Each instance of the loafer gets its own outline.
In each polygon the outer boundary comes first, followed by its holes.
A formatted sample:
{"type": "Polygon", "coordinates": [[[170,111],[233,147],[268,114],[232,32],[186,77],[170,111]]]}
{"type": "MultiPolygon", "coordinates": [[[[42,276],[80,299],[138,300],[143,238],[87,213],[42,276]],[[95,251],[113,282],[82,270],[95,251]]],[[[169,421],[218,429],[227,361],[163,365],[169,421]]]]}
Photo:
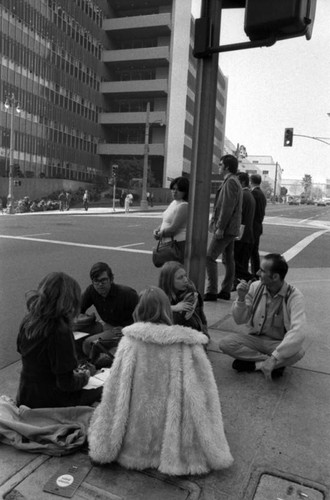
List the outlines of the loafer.
{"type": "Polygon", "coordinates": [[[204,296],[204,301],[217,301],[217,294],[207,293],[204,296]]]}
{"type": "Polygon", "coordinates": [[[231,296],[230,292],[221,291],[217,294],[217,298],[225,300],[230,300],[231,296]]]}
{"type": "Polygon", "coordinates": [[[279,378],[282,377],[285,369],[285,367],[279,367],[281,368],[274,369],[271,374],[271,378],[274,380],[279,378]]]}
{"type": "Polygon", "coordinates": [[[239,372],[251,372],[255,371],[255,362],[251,361],[250,361],[235,359],[232,365],[232,368],[239,372]]]}

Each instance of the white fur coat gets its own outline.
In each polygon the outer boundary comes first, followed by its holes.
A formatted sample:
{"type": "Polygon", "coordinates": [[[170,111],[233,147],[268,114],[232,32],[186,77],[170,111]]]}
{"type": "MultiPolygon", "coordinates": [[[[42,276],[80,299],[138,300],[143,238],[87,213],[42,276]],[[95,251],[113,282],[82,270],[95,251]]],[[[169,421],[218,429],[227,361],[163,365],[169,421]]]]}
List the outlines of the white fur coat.
{"type": "Polygon", "coordinates": [[[147,323],[136,323],[123,329],[124,336],[119,344],[114,363],[105,384],[101,403],[95,410],[89,430],[90,458],[99,463],[108,463],[115,461],[127,468],[137,469],[153,468],[170,475],[202,474],[214,470],[229,467],[233,461],[224,432],[218,392],[211,365],[202,346],[209,341],[204,334],[186,327],[147,323]]]}

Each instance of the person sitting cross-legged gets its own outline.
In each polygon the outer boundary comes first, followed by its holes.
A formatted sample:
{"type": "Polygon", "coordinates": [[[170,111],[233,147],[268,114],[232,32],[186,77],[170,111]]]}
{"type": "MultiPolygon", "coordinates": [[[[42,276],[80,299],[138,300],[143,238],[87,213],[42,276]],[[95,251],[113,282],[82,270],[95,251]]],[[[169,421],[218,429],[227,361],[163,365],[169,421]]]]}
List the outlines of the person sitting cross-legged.
{"type": "Polygon", "coordinates": [[[258,274],[261,281],[251,282],[241,281],[237,288],[237,298],[232,307],[232,313],[236,324],[246,324],[248,329],[247,333],[233,333],[226,336],[219,342],[219,347],[222,352],[235,358],[232,367],[239,372],[244,371],[248,372],[261,371],[267,379],[274,379],[282,375],[286,366],[293,365],[305,355],[303,348],[305,321],[305,308],[303,295],[298,289],[284,281],[288,270],[288,264],[280,254],[272,253],[264,256],[258,274]]]}
{"type": "MultiPolygon", "coordinates": [[[[97,262],[91,268],[90,273],[91,283],[82,294],[81,307],[81,313],[83,314],[93,305],[102,321],[103,327],[103,332],[90,335],[83,343],[82,348],[85,355],[90,356],[93,343],[98,340],[107,341],[116,338],[115,345],[120,341],[122,328],[133,323],[133,312],[138,302],[138,294],[133,288],[126,286],[114,283],[114,276],[112,271],[108,264],[101,262],[97,262]]],[[[92,328],[91,333],[94,333],[92,328]]]]}

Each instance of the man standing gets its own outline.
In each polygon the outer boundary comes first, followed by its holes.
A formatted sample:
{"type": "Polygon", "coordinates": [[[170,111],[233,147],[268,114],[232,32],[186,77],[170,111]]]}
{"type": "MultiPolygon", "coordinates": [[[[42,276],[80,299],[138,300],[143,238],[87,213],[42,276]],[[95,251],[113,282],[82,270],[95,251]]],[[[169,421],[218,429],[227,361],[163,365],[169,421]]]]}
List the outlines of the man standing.
{"type": "Polygon", "coordinates": [[[252,277],[248,269],[251,252],[254,240],[253,231],[253,224],[255,212],[255,200],[249,188],[249,175],[244,172],[240,172],[237,177],[242,187],[243,193],[242,213],[241,224],[244,225],[244,230],[240,240],[235,239],[234,249],[235,271],[235,277],[233,289],[235,290],[240,280],[243,279],[249,281],[252,277]]]}
{"type": "Polygon", "coordinates": [[[208,281],[206,294],[204,296],[204,301],[216,301],[218,297],[219,299],[229,300],[235,274],[234,251],[234,239],[239,233],[241,221],[242,201],[242,188],[236,176],[238,167],[238,159],[232,155],[225,155],[220,160],[219,169],[219,173],[224,175],[224,182],[218,191],[215,198],[213,215],[211,219],[209,229],[213,236],[208,249],[206,259],[206,268],[208,281]],[[218,294],[218,268],[216,260],[220,254],[223,254],[225,270],[225,276],[222,283],[220,292],[218,294]]]}
{"type": "Polygon", "coordinates": [[[260,237],[263,232],[263,228],[262,224],[265,214],[265,210],[267,202],[264,194],[260,187],[261,181],[261,176],[257,174],[252,174],[250,178],[251,192],[256,202],[254,219],[253,224],[253,230],[254,242],[251,251],[251,273],[255,278],[260,266],[259,247],[260,237]]]}
{"type": "Polygon", "coordinates": [[[239,372],[248,372],[261,371],[267,379],[273,379],[282,375],[285,367],[294,364],[302,358],[305,353],[302,347],[305,335],[304,330],[306,322],[304,300],[302,293],[296,288],[284,281],[288,270],[287,262],[280,254],[272,253],[264,257],[259,271],[260,281],[250,282],[242,281],[237,288],[238,297],[232,306],[232,313],[236,324],[246,324],[248,331],[240,333],[233,333],[226,336],[220,341],[219,346],[221,351],[235,358],[232,367],[239,372]]]}
{"type": "Polygon", "coordinates": [[[111,269],[106,263],[98,262],[91,267],[90,274],[92,284],[88,286],[82,295],[81,308],[81,313],[84,314],[89,307],[94,306],[103,323],[103,333],[90,336],[83,342],[83,350],[86,355],[90,355],[91,345],[96,339],[107,340],[120,336],[122,327],[128,326],[133,323],[133,319],[132,314],[138,302],[138,295],[136,291],[128,286],[120,285],[114,283],[114,276],[111,269]]]}

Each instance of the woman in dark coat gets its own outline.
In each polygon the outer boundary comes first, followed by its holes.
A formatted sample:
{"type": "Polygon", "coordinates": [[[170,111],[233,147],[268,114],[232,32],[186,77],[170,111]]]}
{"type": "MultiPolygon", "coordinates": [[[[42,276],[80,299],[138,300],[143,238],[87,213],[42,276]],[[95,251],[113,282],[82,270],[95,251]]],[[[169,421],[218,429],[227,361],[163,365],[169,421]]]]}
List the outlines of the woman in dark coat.
{"type": "Polygon", "coordinates": [[[17,349],[22,358],[22,368],[17,397],[17,405],[25,405],[31,408],[60,407],[83,405],[90,405],[101,399],[102,388],[86,390],[82,388],[87,384],[90,374],[88,370],[79,370],[72,327],[73,318],[80,312],[80,287],[74,279],[64,273],[54,272],[47,275],[40,283],[37,290],[32,293],[27,301],[28,312],[21,323],[17,341],[17,349]]]}

